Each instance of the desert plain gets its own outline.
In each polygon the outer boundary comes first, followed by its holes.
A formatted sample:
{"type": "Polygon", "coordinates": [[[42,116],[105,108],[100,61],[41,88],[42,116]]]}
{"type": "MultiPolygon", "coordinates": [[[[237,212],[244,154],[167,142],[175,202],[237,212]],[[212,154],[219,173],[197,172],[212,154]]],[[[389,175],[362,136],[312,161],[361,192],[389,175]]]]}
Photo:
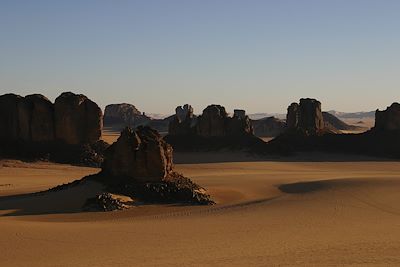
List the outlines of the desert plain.
{"type": "Polygon", "coordinates": [[[0,227],[2,231],[0,261],[2,266],[400,266],[400,176],[400,162],[373,158],[311,153],[282,158],[266,158],[239,153],[175,153],[174,157],[176,169],[197,183],[206,188],[217,204],[212,206],[162,205],[137,205],[127,210],[108,212],[81,212],[83,190],[66,194],[57,192],[45,198],[30,194],[98,172],[99,169],[44,162],[24,162],[16,160],[2,160],[0,164],[0,227]]]}

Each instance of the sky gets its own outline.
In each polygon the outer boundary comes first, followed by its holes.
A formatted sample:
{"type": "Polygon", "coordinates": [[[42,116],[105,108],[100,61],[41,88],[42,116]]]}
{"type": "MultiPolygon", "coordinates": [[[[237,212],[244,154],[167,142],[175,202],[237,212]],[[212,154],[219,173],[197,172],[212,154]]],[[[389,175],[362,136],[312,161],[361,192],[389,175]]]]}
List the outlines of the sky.
{"type": "Polygon", "coordinates": [[[289,104],[304,96],[321,100],[323,110],[356,111],[367,111],[384,108],[393,102],[400,101],[400,1],[394,0],[231,0],[146,0],[128,1],[94,0],[42,1],[0,0],[0,93],[14,93],[22,95],[40,93],[53,100],[63,91],[83,93],[103,107],[108,104],[124,102],[134,104],[138,109],[147,113],[171,114],[177,105],[190,103],[198,114],[209,104],[222,104],[230,113],[235,107],[244,109],[249,113],[284,113],[289,104]]]}

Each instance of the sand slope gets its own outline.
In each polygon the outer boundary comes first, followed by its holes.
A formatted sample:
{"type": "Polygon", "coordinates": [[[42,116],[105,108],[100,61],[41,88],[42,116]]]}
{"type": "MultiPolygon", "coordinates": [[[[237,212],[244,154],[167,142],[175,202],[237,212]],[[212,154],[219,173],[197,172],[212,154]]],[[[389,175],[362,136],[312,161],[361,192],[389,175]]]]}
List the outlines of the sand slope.
{"type": "MultiPolygon", "coordinates": [[[[177,169],[208,189],[219,204],[211,207],[187,207],[168,205],[162,206],[152,205],[135,207],[130,210],[107,213],[71,213],[57,214],[26,208],[24,213],[0,217],[0,263],[5,266],[229,266],[400,266],[400,180],[400,162],[365,162],[246,162],[224,163],[178,164],[177,169]]],[[[49,187],[61,181],[74,180],[76,175],[94,173],[95,169],[50,164],[45,168],[38,168],[37,164],[9,163],[9,167],[0,168],[0,185],[16,181],[13,187],[0,191],[3,196],[29,191],[33,188],[49,187]]],[[[1,214],[10,213],[6,209],[10,207],[4,199],[0,200],[1,214]]]]}

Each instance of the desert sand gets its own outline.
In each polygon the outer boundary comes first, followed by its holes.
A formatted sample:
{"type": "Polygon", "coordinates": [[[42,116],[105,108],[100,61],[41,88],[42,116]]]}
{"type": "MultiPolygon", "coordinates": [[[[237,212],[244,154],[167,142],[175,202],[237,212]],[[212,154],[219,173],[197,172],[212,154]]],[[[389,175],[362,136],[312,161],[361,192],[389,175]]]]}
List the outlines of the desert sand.
{"type": "Polygon", "coordinates": [[[308,266],[398,266],[400,262],[400,176],[400,162],[388,162],[365,159],[348,162],[338,160],[314,162],[271,160],[265,161],[248,156],[230,155],[212,156],[205,153],[176,155],[176,169],[207,189],[218,205],[211,206],[138,205],[128,210],[109,212],[77,212],[77,203],[83,191],[61,196],[64,204],[51,199],[43,201],[40,196],[25,195],[14,197],[9,196],[39,191],[97,172],[97,169],[49,163],[28,163],[10,160],[2,161],[0,171],[0,226],[2,230],[0,261],[2,266],[308,266]],[[35,204],[39,201],[44,208],[38,209],[35,204]],[[234,161],[235,156],[237,162],[220,162],[224,159],[234,161]],[[58,212],[53,211],[59,205],[58,212]],[[186,164],[179,163],[186,159],[186,164]]]}

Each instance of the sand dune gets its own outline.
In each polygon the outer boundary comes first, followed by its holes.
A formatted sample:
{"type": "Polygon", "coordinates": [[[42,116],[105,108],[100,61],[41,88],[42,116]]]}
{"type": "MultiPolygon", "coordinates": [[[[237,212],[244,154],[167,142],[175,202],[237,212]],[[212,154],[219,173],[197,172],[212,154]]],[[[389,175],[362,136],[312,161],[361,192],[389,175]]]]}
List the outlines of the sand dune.
{"type": "MultiPolygon", "coordinates": [[[[167,205],[152,205],[138,206],[128,210],[105,213],[71,213],[56,214],[53,209],[38,210],[35,201],[48,208],[56,208],[50,199],[38,200],[33,196],[15,197],[22,203],[28,203],[21,214],[6,196],[42,190],[98,171],[94,169],[44,163],[27,163],[7,161],[0,170],[1,213],[0,224],[2,231],[0,261],[3,266],[218,266],[397,266],[400,262],[399,250],[400,246],[400,162],[254,162],[178,164],[177,169],[208,189],[218,204],[210,207],[194,207],[167,205]]],[[[80,191],[74,196],[79,198],[80,191]]]]}

